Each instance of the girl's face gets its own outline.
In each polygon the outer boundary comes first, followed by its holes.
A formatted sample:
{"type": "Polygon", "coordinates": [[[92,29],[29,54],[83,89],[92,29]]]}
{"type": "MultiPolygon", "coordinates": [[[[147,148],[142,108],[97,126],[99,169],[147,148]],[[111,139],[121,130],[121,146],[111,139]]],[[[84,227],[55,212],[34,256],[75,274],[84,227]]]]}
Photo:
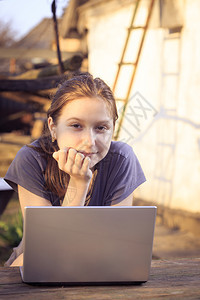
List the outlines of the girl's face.
{"type": "Polygon", "coordinates": [[[53,122],[52,118],[49,116],[48,122],[51,133],[57,140],[58,146],[61,150],[67,148],[74,148],[78,152],[82,152],[85,156],[89,156],[91,160],[90,168],[91,168],[104,158],[108,152],[111,142],[114,128],[113,124],[113,120],[106,104],[102,99],[93,98],[89,98],[81,98],[71,101],[65,105],[58,120],[56,126],[53,122]]]}

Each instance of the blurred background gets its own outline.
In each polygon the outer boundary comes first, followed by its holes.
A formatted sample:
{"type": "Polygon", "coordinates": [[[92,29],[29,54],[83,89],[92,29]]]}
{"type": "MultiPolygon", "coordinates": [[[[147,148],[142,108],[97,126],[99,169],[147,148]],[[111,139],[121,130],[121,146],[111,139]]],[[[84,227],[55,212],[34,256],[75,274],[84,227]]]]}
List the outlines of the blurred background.
{"type": "Polygon", "coordinates": [[[112,89],[116,97],[119,114],[114,139],[123,141],[132,146],[142,166],[148,181],[136,190],[132,205],[156,205],[158,209],[157,223],[155,235],[153,258],[199,256],[200,252],[200,95],[200,42],[199,38],[200,24],[200,0],[69,0],[11,1],[1,0],[0,5],[0,175],[1,179],[0,184],[0,265],[6,260],[13,246],[17,245],[22,235],[22,222],[17,195],[4,183],[3,178],[11,162],[20,148],[40,136],[50,102],[50,98],[59,82],[64,76],[68,78],[76,73],[88,71],[96,77],[101,77],[112,89]]]}

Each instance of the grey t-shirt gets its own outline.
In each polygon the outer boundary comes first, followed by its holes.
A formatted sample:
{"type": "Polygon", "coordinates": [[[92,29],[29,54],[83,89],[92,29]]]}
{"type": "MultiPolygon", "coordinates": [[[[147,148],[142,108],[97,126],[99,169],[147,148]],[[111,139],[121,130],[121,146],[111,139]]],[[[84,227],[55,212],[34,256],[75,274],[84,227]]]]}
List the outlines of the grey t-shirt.
{"type": "MultiPolygon", "coordinates": [[[[91,206],[105,206],[110,205],[112,201],[119,201],[124,199],[130,195],[136,188],[146,180],[138,160],[131,147],[123,142],[112,141],[110,148],[105,158],[100,161],[96,166],[97,171],[89,204],[91,206]]],[[[25,145],[17,154],[10,166],[6,174],[4,179],[12,186],[15,191],[17,191],[17,185],[19,185],[31,192],[50,201],[53,206],[60,206],[60,201],[58,196],[45,188],[45,181],[44,174],[47,162],[41,153],[25,145]]],[[[37,140],[32,144],[37,147],[39,144],[37,140]]]]}

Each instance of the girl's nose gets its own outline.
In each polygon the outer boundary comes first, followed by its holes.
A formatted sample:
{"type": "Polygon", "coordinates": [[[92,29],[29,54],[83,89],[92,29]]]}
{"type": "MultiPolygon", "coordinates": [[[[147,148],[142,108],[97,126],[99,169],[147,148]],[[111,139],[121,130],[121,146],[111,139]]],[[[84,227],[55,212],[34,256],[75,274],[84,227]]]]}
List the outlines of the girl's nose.
{"type": "Polygon", "coordinates": [[[92,129],[88,130],[87,130],[84,135],[83,137],[83,141],[86,147],[88,146],[89,147],[93,146],[94,144],[95,146],[95,134],[92,129]]]}

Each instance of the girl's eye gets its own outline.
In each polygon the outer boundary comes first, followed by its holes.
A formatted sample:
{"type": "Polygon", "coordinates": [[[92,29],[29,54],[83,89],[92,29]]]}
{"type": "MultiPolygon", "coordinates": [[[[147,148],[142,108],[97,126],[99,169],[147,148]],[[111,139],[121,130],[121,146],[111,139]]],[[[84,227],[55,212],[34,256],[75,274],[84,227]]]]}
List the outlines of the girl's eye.
{"type": "Polygon", "coordinates": [[[71,127],[76,128],[81,128],[81,125],[79,124],[72,124],[71,127]]]}
{"type": "Polygon", "coordinates": [[[106,127],[104,126],[98,126],[97,129],[98,131],[102,131],[106,130],[106,127]]]}

